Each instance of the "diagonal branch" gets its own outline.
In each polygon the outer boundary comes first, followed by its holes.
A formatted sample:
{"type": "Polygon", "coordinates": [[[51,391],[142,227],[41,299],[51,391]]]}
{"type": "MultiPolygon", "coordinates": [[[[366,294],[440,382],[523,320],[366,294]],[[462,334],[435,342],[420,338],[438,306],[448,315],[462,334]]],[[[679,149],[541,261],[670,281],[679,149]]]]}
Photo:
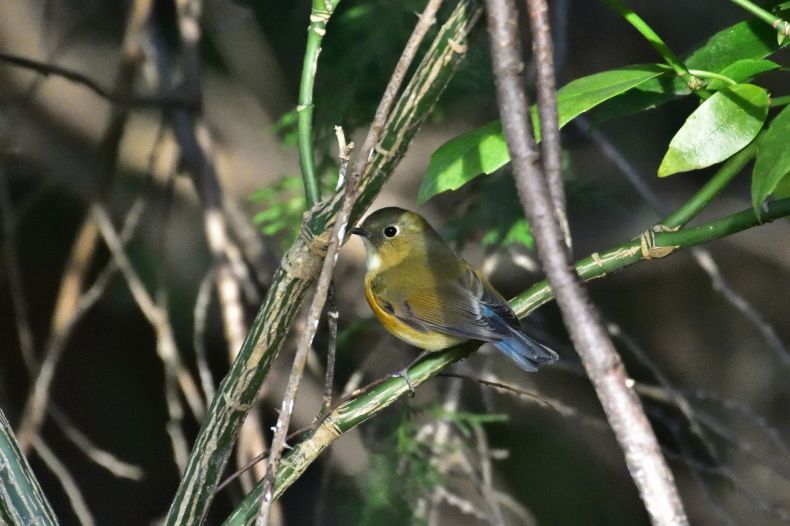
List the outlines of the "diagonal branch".
{"type": "Polygon", "coordinates": [[[12,66],[24,68],[46,77],[53,76],[59,77],[83,86],[107,101],[115,105],[126,108],[194,108],[199,104],[195,101],[177,94],[171,94],[159,96],[132,95],[119,91],[115,91],[103,86],[97,81],[82,73],[50,63],[10,54],[0,52],[0,61],[12,66]]]}
{"type": "MultiPolygon", "coordinates": [[[[280,268],[276,271],[266,298],[236,359],[212,402],[208,416],[196,440],[190,460],[165,521],[166,525],[198,524],[203,521],[233,445],[241,421],[251,406],[301,304],[309,287],[319,273],[331,230],[341,206],[342,195],[338,193],[330,200],[322,202],[307,213],[302,232],[282,260],[280,268]]],[[[357,198],[352,209],[349,223],[353,223],[363,214],[406,151],[413,138],[452,76],[464,53],[467,36],[479,17],[480,7],[475,0],[461,0],[440,30],[392,112],[368,165],[360,179],[357,198]]]]}
{"type": "MultiPolygon", "coordinates": [[[[370,419],[412,391],[398,377],[376,381],[365,389],[358,389],[342,399],[337,405],[317,422],[283,459],[274,493],[275,499],[282,495],[321,454],[328,447],[345,433],[370,419]]],[[[790,198],[770,203],[768,212],[759,223],[752,208],[696,227],[672,232],[656,233],[653,248],[657,250],[668,249],[666,256],[681,248],[688,248],[742,231],[790,215],[790,198]]],[[[576,271],[583,280],[589,281],[652,258],[648,252],[642,251],[639,240],[633,240],[593,255],[576,262],[576,271]]],[[[480,344],[467,343],[436,353],[432,353],[409,368],[408,374],[413,386],[417,387],[456,363],[468,357],[480,344]]],[[[524,318],[555,297],[547,281],[541,281],[510,301],[510,305],[519,318],[524,318]]],[[[259,483],[254,489],[224,522],[224,526],[238,526],[253,521],[257,512],[262,484],[259,483]]]]}
{"type": "Polygon", "coordinates": [[[416,55],[418,48],[429,30],[436,23],[436,15],[441,4],[442,0],[430,0],[423,11],[419,16],[419,20],[408,40],[382,96],[367,134],[358,153],[353,167],[352,174],[361,174],[365,169],[370,159],[372,149],[376,146],[389,116],[391,110],[406,74],[416,55]]]}
{"type": "Polygon", "coordinates": [[[688,524],[672,474],[661,452],[659,445],[637,395],[633,390],[624,366],[576,274],[572,270],[545,176],[539,167],[539,155],[529,121],[529,107],[524,90],[523,67],[514,3],[510,0],[487,0],[488,25],[500,115],[511,156],[519,196],[535,237],[539,256],[560,308],[564,321],[625,456],[626,463],[653,523],[663,525],[679,525],[688,524]]]}
{"type": "MultiPolygon", "coordinates": [[[[283,459],[275,487],[274,498],[279,498],[330,445],[342,435],[358,426],[410,393],[408,386],[400,379],[386,378],[349,394],[309,429],[298,435],[305,435],[283,459]]],[[[753,209],[749,209],[694,228],[671,232],[662,232],[655,235],[654,250],[670,249],[664,255],[668,255],[681,248],[688,248],[764,224],[755,217],[753,209]]],[[[649,253],[642,250],[639,240],[633,240],[593,255],[576,262],[576,271],[583,280],[588,281],[652,258],[649,253]]],[[[478,343],[470,342],[430,355],[409,368],[408,374],[412,384],[416,387],[442,372],[448,367],[466,358],[478,347],[478,343]]],[[[524,318],[554,298],[552,289],[545,280],[536,284],[509,302],[519,318],[524,318]]],[[[260,482],[226,520],[223,526],[237,526],[249,524],[255,519],[262,487],[260,482]]],[[[769,211],[763,219],[769,222],[790,215],[790,198],[769,204],[769,211]]],[[[568,412],[554,404],[554,409],[563,414],[568,412]]]]}
{"type": "Polygon", "coordinates": [[[554,205],[554,212],[559,222],[566,246],[571,250],[571,237],[566,212],[566,203],[561,162],[561,151],[556,94],[556,83],[552,37],[546,0],[527,0],[530,28],[532,35],[533,54],[536,67],[536,78],[542,166],[548,186],[549,194],[554,205]]]}
{"type": "Polygon", "coordinates": [[[342,206],[332,231],[329,243],[305,325],[306,329],[301,335],[276,425],[263,486],[263,497],[256,522],[256,526],[264,526],[268,524],[270,509],[273,502],[273,486],[289,425],[290,419],[309,350],[318,327],[321,313],[325,304],[337,260],[339,249],[344,239],[358,182],[358,177],[345,177],[353,143],[347,145],[342,130],[338,127],[339,156],[340,160],[339,180],[341,184],[345,181],[342,206]]]}

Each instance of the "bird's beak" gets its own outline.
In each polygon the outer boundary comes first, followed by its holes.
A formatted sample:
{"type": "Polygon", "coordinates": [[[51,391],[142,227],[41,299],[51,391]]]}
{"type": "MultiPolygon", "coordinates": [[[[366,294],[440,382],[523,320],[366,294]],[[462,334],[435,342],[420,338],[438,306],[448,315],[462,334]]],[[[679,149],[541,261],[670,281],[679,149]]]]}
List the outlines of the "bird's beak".
{"type": "Polygon", "coordinates": [[[356,227],[352,229],[352,234],[358,235],[362,237],[367,238],[370,236],[370,232],[367,230],[363,228],[359,227],[356,227]]]}

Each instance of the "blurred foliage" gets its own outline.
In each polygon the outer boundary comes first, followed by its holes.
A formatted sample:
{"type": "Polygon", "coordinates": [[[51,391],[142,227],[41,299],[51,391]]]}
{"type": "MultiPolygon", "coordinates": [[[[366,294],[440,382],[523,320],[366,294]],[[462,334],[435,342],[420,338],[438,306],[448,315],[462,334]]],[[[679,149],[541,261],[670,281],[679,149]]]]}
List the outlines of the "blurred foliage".
{"type": "Polygon", "coordinates": [[[518,244],[532,247],[534,242],[527,222],[524,217],[512,177],[508,171],[504,171],[483,179],[474,187],[466,201],[459,209],[459,213],[451,218],[442,230],[444,237],[455,242],[459,246],[480,236],[483,245],[490,248],[518,244]]]}
{"type": "Polygon", "coordinates": [[[474,440],[474,430],[492,424],[499,424],[508,422],[508,415],[462,411],[449,411],[437,404],[426,406],[404,405],[392,431],[387,431],[385,437],[376,440],[375,449],[370,458],[370,467],[365,474],[355,479],[358,502],[346,502],[344,524],[353,524],[361,526],[380,526],[409,524],[420,525],[426,522],[414,516],[417,502],[421,498],[429,498],[433,491],[438,485],[449,486],[451,475],[440,473],[441,458],[454,456],[455,448],[462,447],[468,442],[474,440]],[[435,443],[434,437],[437,427],[445,423],[450,424],[454,430],[442,444],[435,443]],[[426,426],[433,426],[433,432],[424,433],[426,426]],[[460,446],[457,438],[461,439],[460,446]]]}
{"type": "Polygon", "coordinates": [[[441,480],[441,476],[431,461],[432,454],[429,446],[417,439],[418,431],[421,426],[415,417],[424,410],[404,405],[395,428],[387,437],[376,441],[367,472],[354,480],[358,502],[351,498],[345,502],[345,512],[347,516],[344,523],[362,526],[375,526],[400,525],[405,523],[418,524],[406,518],[412,518],[417,500],[430,494],[432,490],[441,480]]]}

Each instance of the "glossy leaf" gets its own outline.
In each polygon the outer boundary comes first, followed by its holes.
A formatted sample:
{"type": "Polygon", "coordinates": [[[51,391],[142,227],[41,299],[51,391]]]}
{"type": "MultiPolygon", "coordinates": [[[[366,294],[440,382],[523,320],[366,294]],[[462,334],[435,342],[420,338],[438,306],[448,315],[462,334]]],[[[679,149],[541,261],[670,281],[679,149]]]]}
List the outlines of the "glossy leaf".
{"type": "Polygon", "coordinates": [[[781,199],[790,198],[790,174],[787,174],[778,184],[775,189],[772,196],[776,199],[781,199]]]}
{"type": "Polygon", "coordinates": [[[751,142],[761,129],[767,115],[769,102],[768,93],[762,88],[749,84],[738,84],[726,88],[716,93],[699,106],[689,117],[673,138],[658,170],[659,178],[677,173],[706,167],[725,160],[751,142]]]}
{"type": "MultiPolygon", "coordinates": [[[[481,174],[489,174],[508,163],[510,159],[500,122],[494,121],[482,127],[452,139],[437,149],[433,154],[427,171],[418,194],[418,202],[423,203],[435,195],[450,190],[455,190],[481,174]]],[[[562,127],[574,118],[607,100],[665,72],[665,68],[652,64],[628,66],[627,67],[598,73],[575,80],[558,90],[557,97],[559,125],[562,127]]],[[[536,109],[532,107],[533,123],[537,123],[536,109]]]]}
{"type": "MultiPolygon", "coordinates": [[[[720,73],[738,83],[748,82],[758,75],[762,73],[780,68],[780,65],[770,60],[764,59],[742,59],[722,69],[720,73]]],[[[726,87],[727,83],[717,79],[713,79],[707,84],[706,89],[715,90],[719,90],[726,87]]]]}
{"type": "Polygon", "coordinates": [[[433,154],[426,174],[421,184],[418,195],[418,202],[422,204],[433,196],[443,192],[459,188],[478,175],[491,173],[499,168],[509,160],[509,154],[503,134],[501,123],[497,120],[487,124],[482,127],[454,138],[438,148],[433,154]]]}
{"type": "Polygon", "coordinates": [[[790,106],[786,106],[773,120],[765,133],[759,140],[757,146],[757,154],[752,177],[752,202],[756,213],[760,215],[762,203],[778,189],[780,196],[790,189],[790,106]]]}
{"type": "MultiPolygon", "coordinates": [[[[776,41],[776,33],[770,26],[759,20],[752,20],[735,24],[715,34],[692,53],[685,58],[684,62],[688,68],[722,73],[722,70],[739,61],[750,59],[755,60],[761,59],[775,52],[779,47],[776,41]]],[[[595,120],[600,122],[654,108],[678,96],[687,95],[690,91],[684,80],[678,77],[671,78],[662,76],[648,81],[631,90],[608,101],[599,108],[595,120]]]]}

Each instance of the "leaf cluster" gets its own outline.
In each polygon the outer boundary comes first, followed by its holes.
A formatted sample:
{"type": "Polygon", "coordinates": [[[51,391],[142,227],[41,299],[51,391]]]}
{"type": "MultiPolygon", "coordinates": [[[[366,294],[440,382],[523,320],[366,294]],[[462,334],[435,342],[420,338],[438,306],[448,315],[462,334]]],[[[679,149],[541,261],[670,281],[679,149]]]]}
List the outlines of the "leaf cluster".
{"type": "MultiPolygon", "coordinates": [[[[769,118],[770,110],[790,103],[785,94],[775,96],[753,81],[764,74],[784,68],[779,63],[766,59],[784,46],[770,26],[761,21],[744,21],[727,28],[714,35],[686,58],[684,63],[689,73],[683,77],[667,64],[638,64],[601,72],[574,80],[557,90],[557,102],[560,128],[578,116],[594,110],[597,123],[651,109],[674,99],[690,96],[699,97],[701,104],[691,113],[670,142],[658,171],[659,177],[707,167],[725,161],[756,140],[757,157],[752,176],[752,200],[755,211],[759,214],[761,206],[770,196],[781,199],[790,193],[790,149],[787,144],[790,133],[790,110],[786,106],[773,119],[769,118]]],[[[418,199],[422,203],[441,193],[460,188],[483,174],[490,174],[509,163],[510,159],[499,120],[451,139],[435,151],[420,188],[418,199]]],[[[534,106],[532,116],[536,139],[540,141],[540,123],[534,106]]]]}

